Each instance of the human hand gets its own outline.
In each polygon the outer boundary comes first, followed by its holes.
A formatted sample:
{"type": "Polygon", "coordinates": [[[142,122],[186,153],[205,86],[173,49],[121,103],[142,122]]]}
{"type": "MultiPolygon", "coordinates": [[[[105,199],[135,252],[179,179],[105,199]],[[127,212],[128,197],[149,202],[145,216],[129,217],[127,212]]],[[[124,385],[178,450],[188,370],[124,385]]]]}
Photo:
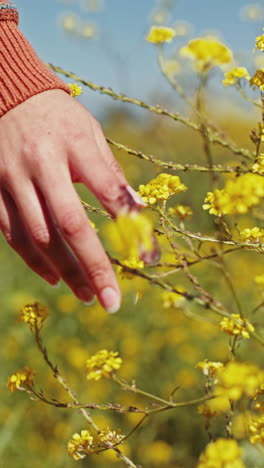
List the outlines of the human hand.
{"type": "Polygon", "coordinates": [[[129,187],[121,169],[114,158],[106,142],[99,124],[85,108],[62,90],[49,90],[33,96],[4,115],[0,120],[0,227],[8,243],[24,260],[30,268],[54,286],[61,278],[68,284],[78,298],[85,302],[90,302],[95,294],[104,308],[110,312],[116,312],[120,306],[121,294],[111,264],[94,230],[91,225],[72,183],[81,182],[93,193],[108,212],[115,218],[118,213],[141,209],[144,204],[135,192],[129,187]]]}

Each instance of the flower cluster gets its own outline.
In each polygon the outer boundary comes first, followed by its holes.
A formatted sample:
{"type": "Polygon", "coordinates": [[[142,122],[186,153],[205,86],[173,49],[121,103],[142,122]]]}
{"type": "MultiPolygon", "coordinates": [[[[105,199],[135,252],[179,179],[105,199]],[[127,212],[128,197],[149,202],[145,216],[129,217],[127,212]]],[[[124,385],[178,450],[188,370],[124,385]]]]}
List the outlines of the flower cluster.
{"type": "Polygon", "coordinates": [[[184,220],[192,216],[193,213],[191,208],[188,206],[178,204],[178,205],[169,208],[169,213],[172,215],[177,216],[182,220],[184,220]]]}
{"type": "Polygon", "coordinates": [[[249,426],[249,429],[251,434],[250,438],[250,442],[253,444],[260,444],[264,445],[264,416],[259,416],[261,417],[252,420],[249,426]]]}
{"type": "Polygon", "coordinates": [[[146,38],[147,41],[152,43],[159,44],[166,42],[171,42],[171,41],[176,35],[176,33],[174,29],[167,27],[156,26],[152,26],[150,31],[146,38]]]}
{"type": "Polygon", "coordinates": [[[255,228],[247,228],[241,231],[240,233],[240,237],[243,242],[256,243],[256,244],[264,242],[264,229],[261,229],[257,227],[253,227],[255,228]]]}
{"type": "MultiPolygon", "coordinates": [[[[174,308],[178,309],[182,307],[186,301],[185,296],[174,292],[166,291],[164,292],[163,292],[161,297],[162,301],[162,305],[164,309],[170,308],[174,308]]],[[[186,291],[181,287],[177,287],[177,291],[178,289],[180,293],[186,291]]]]}
{"type": "Polygon", "coordinates": [[[118,216],[114,225],[115,237],[115,241],[119,249],[123,252],[127,259],[136,258],[141,257],[142,253],[151,252],[158,247],[154,245],[153,234],[153,228],[152,223],[149,218],[142,214],[132,213],[131,214],[118,216]]]}
{"type": "Polygon", "coordinates": [[[214,66],[220,66],[230,62],[232,59],[232,54],[231,50],[222,43],[215,38],[210,36],[205,37],[199,37],[192,40],[185,46],[180,50],[180,54],[194,59],[196,63],[196,67],[200,70],[207,70],[214,66]]]}
{"type": "Polygon", "coordinates": [[[221,190],[216,189],[214,192],[208,192],[203,207],[205,210],[209,209],[209,213],[217,216],[239,214],[247,213],[252,206],[257,205],[262,197],[264,197],[264,179],[258,175],[252,174],[246,174],[238,178],[231,177],[226,181],[225,187],[221,190]]]}
{"type": "Polygon", "coordinates": [[[124,440],[125,436],[119,432],[115,431],[110,431],[109,427],[107,427],[94,437],[86,430],[82,430],[80,435],[77,433],[73,434],[72,439],[68,443],[67,451],[70,456],[76,460],[79,460],[84,458],[88,455],[95,453],[101,448],[112,448],[110,447],[120,444],[124,440]]]}
{"type": "Polygon", "coordinates": [[[204,452],[200,455],[199,462],[197,468],[246,468],[241,459],[241,450],[235,440],[229,439],[220,438],[215,441],[208,444],[204,452]]]}
{"type": "Polygon", "coordinates": [[[236,361],[231,361],[219,372],[218,377],[218,382],[215,391],[216,395],[223,396],[231,400],[238,400],[244,395],[248,396],[253,398],[257,390],[264,382],[264,372],[255,365],[250,363],[244,363],[236,361]]]}
{"type": "Polygon", "coordinates": [[[144,201],[152,205],[160,201],[168,200],[171,196],[180,192],[187,190],[186,186],[182,183],[180,177],[164,173],[160,173],[155,179],[151,180],[148,184],[144,185],[140,185],[138,192],[144,201]]]}
{"type": "Polygon", "coordinates": [[[221,330],[230,335],[237,336],[241,336],[244,338],[250,338],[250,332],[254,332],[255,328],[254,327],[248,320],[243,318],[238,314],[231,314],[233,318],[230,318],[226,317],[221,320],[220,325],[221,330]]]}
{"type": "Polygon", "coordinates": [[[259,50],[264,51],[264,34],[260,35],[262,36],[257,36],[256,39],[256,46],[259,50]]]}
{"type": "Polygon", "coordinates": [[[71,96],[74,97],[81,95],[83,92],[81,87],[77,84],[76,83],[72,84],[69,83],[68,86],[70,88],[71,92],[71,96]]]}
{"type": "Polygon", "coordinates": [[[240,84],[240,80],[244,79],[249,80],[250,78],[250,76],[246,68],[244,67],[236,67],[232,69],[225,73],[225,77],[223,81],[222,81],[224,85],[230,86],[240,84]]]}
{"type": "Polygon", "coordinates": [[[204,375],[210,377],[215,377],[217,374],[219,370],[223,368],[223,363],[219,362],[209,361],[207,359],[205,360],[200,362],[195,366],[200,369],[201,369],[204,375]]]}
{"type": "MultiPolygon", "coordinates": [[[[253,172],[260,173],[258,174],[264,175],[264,153],[262,154],[260,154],[256,162],[252,167],[253,172]]],[[[264,139],[264,133],[262,133],[261,138],[261,140],[264,139]]],[[[264,132],[264,129],[263,130],[264,132]]]]}
{"type": "Polygon", "coordinates": [[[117,352],[109,351],[103,349],[98,352],[86,361],[87,375],[87,380],[93,380],[97,381],[104,377],[110,378],[113,372],[117,370],[121,367],[122,361],[117,352]]]}
{"type": "Polygon", "coordinates": [[[40,330],[44,322],[49,315],[49,313],[48,308],[44,306],[37,302],[34,303],[25,305],[20,312],[20,314],[18,318],[19,321],[22,321],[29,324],[30,328],[34,330],[35,327],[40,330]]]}
{"type": "Polygon", "coordinates": [[[15,372],[15,373],[8,377],[7,383],[8,389],[12,392],[19,390],[24,390],[25,386],[27,388],[32,388],[34,384],[34,380],[35,372],[30,368],[26,367],[23,369],[15,372]]]}
{"type": "Polygon", "coordinates": [[[255,74],[253,76],[250,80],[250,85],[254,87],[255,86],[259,88],[261,90],[259,91],[264,91],[264,68],[259,68],[261,69],[256,70],[255,74]]]}

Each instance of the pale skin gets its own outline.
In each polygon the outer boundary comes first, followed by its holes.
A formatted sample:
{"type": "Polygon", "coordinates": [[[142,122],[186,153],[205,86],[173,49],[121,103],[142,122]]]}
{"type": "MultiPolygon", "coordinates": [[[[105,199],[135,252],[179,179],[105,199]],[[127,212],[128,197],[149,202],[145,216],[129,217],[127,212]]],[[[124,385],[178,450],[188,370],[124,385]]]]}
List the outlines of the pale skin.
{"type": "Polygon", "coordinates": [[[139,209],[142,205],[135,193],[129,187],[125,177],[108,146],[100,126],[93,116],[78,102],[62,90],[49,90],[32,97],[8,112],[0,119],[0,227],[8,243],[23,259],[31,269],[54,286],[61,279],[67,283],[77,297],[88,304],[96,295],[104,308],[110,312],[115,312],[120,308],[121,294],[115,275],[108,257],[88,219],[73,185],[73,181],[83,183],[97,198],[105,209],[114,217],[121,213],[139,209]]]}

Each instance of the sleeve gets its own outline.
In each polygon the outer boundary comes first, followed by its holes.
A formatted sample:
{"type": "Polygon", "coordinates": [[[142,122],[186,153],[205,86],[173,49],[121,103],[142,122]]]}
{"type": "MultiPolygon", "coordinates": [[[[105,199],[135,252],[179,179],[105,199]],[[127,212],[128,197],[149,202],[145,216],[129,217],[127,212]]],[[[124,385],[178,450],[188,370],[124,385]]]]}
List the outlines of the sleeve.
{"type": "Polygon", "coordinates": [[[19,16],[18,11],[13,3],[6,1],[0,1],[0,117],[10,110],[34,95],[48,90],[57,89],[61,89],[70,94],[70,89],[65,83],[50,70],[46,66],[38,56],[30,44],[18,28],[19,16]]]}

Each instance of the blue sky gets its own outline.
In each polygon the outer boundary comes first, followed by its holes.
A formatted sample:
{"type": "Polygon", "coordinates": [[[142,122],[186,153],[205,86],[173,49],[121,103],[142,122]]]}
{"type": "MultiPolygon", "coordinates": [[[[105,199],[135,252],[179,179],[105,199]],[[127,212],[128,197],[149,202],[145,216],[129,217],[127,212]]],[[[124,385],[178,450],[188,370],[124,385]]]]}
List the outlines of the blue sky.
{"type": "MultiPolygon", "coordinates": [[[[149,28],[151,11],[160,3],[154,0],[104,0],[105,6],[101,13],[92,13],[81,8],[81,0],[73,0],[67,6],[58,0],[14,0],[20,12],[20,25],[21,29],[33,45],[43,60],[59,65],[78,74],[87,79],[102,85],[109,86],[119,91],[144,99],[148,98],[156,92],[168,92],[168,85],[161,78],[156,61],[155,46],[143,40],[149,28]],[[80,16],[82,21],[93,22],[97,23],[100,31],[99,37],[94,40],[83,40],[67,37],[59,24],[59,17],[66,12],[74,13],[80,16]]],[[[186,21],[192,24],[192,29],[188,39],[202,34],[208,31],[215,31],[219,33],[227,45],[244,57],[254,46],[254,38],[260,33],[263,25],[260,21],[251,22],[241,19],[240,10],[249,3],[243,0],[176,0],[168,25],[173,24],[177,21],[186,21]]],[[[109,98],[98,97],[89,91],[85,98],[85,103],[89,102],[94,114],[100,114],[98,107],[109,102],[109,98]]],[[[180,43],[185,43],[187,39],[183,39],[180,43]]],[[[259,4],[264,5],[263,0],[259,4]]]]}

